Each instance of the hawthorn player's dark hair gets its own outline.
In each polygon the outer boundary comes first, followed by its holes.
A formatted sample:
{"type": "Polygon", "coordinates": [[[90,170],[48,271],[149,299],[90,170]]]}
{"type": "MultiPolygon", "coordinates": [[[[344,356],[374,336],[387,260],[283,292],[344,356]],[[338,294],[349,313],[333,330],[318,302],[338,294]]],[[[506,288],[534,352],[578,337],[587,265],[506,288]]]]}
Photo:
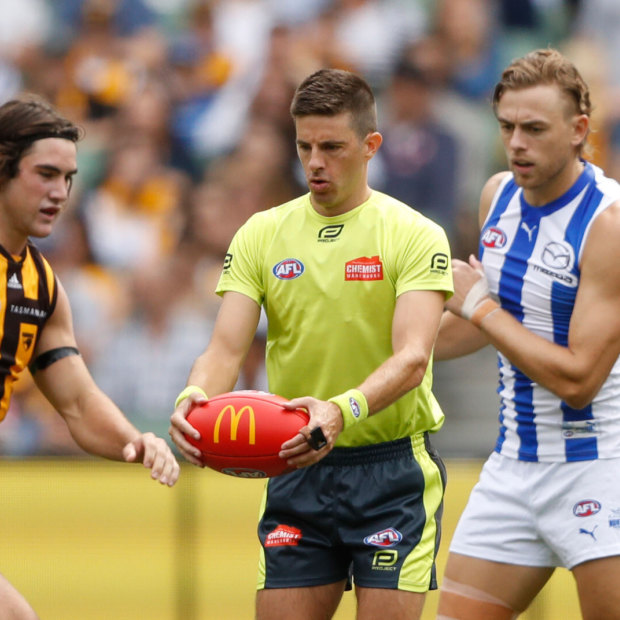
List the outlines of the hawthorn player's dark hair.
{"type": "Polygon", "coordinates": [[[47,138],[60,138],[69,140],[75,143],[82,138],[83,132],[77,125],[62,116],[44,99],[35,95],[27,95],[21,98],[10,100],[0,106],[0,186],[17,175],[20,161],[35,141],[47,138]]]}

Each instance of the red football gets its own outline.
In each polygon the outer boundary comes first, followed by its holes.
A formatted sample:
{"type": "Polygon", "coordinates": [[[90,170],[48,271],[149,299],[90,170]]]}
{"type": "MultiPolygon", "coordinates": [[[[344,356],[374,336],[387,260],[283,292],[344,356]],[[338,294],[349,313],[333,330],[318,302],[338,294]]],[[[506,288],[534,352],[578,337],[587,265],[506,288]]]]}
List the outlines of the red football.
{"type": "Polygon", "coordinates": [[[309,415],[303,409],[287,410],[281,404],[289,400],[280,396],[256,390],[245,390],[221,394],[210,399],[203,405],[194,407],[186,419],[202,434],[199,441],[186,437],[190,443],[201,450],[203,464],[222,473],[238,477],[251,478],[264,478],[279,475],[292,470],[285,461],[278,456],[282,443],[291,438],[309,421],[309,415]]]}

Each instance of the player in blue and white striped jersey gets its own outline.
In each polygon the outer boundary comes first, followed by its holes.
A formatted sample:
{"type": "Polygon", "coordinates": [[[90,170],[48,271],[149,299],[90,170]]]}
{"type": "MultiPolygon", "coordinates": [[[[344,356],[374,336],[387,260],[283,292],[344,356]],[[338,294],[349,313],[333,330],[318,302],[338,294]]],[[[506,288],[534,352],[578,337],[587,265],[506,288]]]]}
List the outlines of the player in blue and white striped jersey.
{"type": "Polygon", "coordinates": [[[500,430],[494,453],[488,459],[452,539],[439,606],[439,619],[511,619],[527,608],[558,565],[571,569],[577,584],[584,619],[595,620],[620,618],[620,383],[620,186],[583,158],[590,126],[591,103],[588,88],[574,65],[554,49],[537,50],[513,62],[504,72],[494,92],[493,102],[510,170],[493,176],[483,188],[480,204],[480,260],[454,261],[455,296],[448,301],[435,351],[436,359],[448,359],[472,352],[491,342],[498,351],[500,409],[500,430]]]}

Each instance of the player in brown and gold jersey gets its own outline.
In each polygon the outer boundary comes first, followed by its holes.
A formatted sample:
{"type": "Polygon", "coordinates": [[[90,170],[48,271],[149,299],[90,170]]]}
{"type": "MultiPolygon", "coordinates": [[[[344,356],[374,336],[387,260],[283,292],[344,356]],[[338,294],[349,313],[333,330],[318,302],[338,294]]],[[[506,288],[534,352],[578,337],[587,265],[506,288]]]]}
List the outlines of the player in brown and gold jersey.
{"type": "MultiPolygon", "coordinates": [[[[119,461],[140,462],[151,471],[152,478],[172,487],[179,475],[179,466],[166,442],[152,433],[140,433],[112,402],[95,384],[77,348],[67,295],[49,265],[29,239],[48,236],[68,199],[73,178],[77,171],[76,143],[81,137],[79,128],[61,116],[43,100],[32,97],[7,102],[0,107],[0,421],[7,413],[14,380],[28,366],[38,387],[66,422],[72,436],[82,449],[92,454],[119,461]]],[[[10,583],[0,575],[0,617],[6,620],[35,620],[37,616],[31,607],[10,583]]]]}

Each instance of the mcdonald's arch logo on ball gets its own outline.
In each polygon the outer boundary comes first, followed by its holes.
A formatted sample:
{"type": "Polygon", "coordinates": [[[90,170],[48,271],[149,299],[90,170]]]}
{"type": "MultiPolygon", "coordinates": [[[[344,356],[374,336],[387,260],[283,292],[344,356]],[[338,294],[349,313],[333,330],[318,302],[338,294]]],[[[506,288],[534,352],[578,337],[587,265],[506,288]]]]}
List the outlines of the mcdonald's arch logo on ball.
{"type": "Polygon", "coordinates": [[[201,434],[200,441],[186,436],[189,442],[201,450],[201,458],[205,466],[230,476],[246,478],[264,478],[283,474],[292,470],[279,455],[282,443],[293,437],[308,423],[309,417],[306,411],[301,409],[288,410],[282,405],[288,401],[285,397],[254,390],[244,390],[221,394],[192,409],[187,419],[201,434]]]}

